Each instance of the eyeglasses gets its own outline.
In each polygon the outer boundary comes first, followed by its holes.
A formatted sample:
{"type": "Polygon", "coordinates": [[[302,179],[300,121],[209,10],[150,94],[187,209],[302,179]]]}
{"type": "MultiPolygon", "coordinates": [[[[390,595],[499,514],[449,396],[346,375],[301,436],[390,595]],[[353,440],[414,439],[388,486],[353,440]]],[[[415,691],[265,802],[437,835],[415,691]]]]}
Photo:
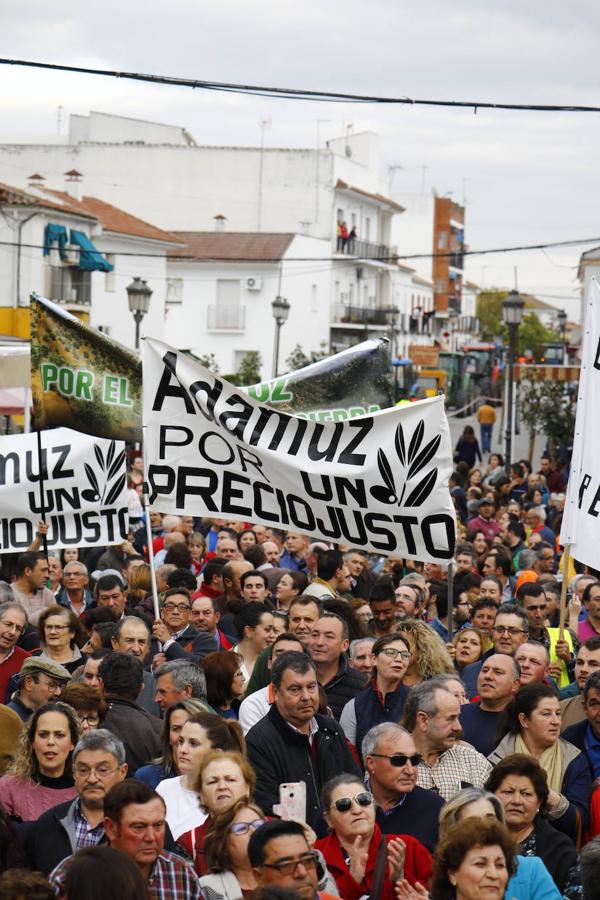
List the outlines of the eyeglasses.
{"type": "Polygon", "coordinates": [[[44,630],[51,631],[56,631],[69,630],[71,626],[67,625],[60,625],[44,624],[44,630]]]}
{"type": "Polygon", "coordinates": [[[352,806],[352,801],[356,802],[359,807],[367,807],[373,804],[373,798],[371,794],[365,791],[358,794],[354,797],[346,797],[338,798],[333,804],[338,812],[344,813],[350,810],[352,806]]]}
{"type": "Polygon", "coordinates": [[[406,660],[410,661],[411,657],[411,652],[404,650],[398,650],[391,647],[387,647],[380,651],[384,655],[391,659],[395,659],[399,656],[402,660],[406,660]]]}
{"type": "Polygon", "coordinates": [[[229,829],[233,835],[246,835],[251,828],[254,832],[265,823],[266,819],[257,819],[247,823],[245,822],[232,824],[229,829]]]}
{"type": "Polygon", "coordinates": [[[107,777],[116,772],[118,767],[112,768],[106,765],[101,765],[97,767],[90,767],[83,765],[75,765],[73,770],[75,775],[86,780],[93,773],[98,777],[102,779],[107,777]]]}
{"type": "Polygon", "coordinates": [[[34,680],[36,684],[40,684],[46,687],[47,689],[55,691],[61,691],[63,684],[62,682],[48,681],[43,680],[38,676],[33,676],[33,680],[34,680]]]}
{"type": "Polygon", "coordinates": [[[422,755],[417,753],[409,756],[404,754],[383,755],[385,754],[370,753],[369,756],[388,759],[391,765],[395,767],[403,767],[409,762],[412,767],[417,767],[422,761],[422,755]]]}
{"type": "Polygon", "coordinates": [[[81,722],[90,725],[98,725],[100,720],[98,714],[89,714],[87,715],[79,713],[78,716],[81,722]]]}
{"type": "Polygon", "coordinates": [[[511,636],[515,636],[522,633],[527,633],[524,629],[520,629],[515,627],[499,626],[493,626],[492,631],[498,634],[508,634],[511,636]]]}
{"type": "Polygon", "coordinates": [[[176,604],[168,602],[163,605],[163,611],[172,612],[176,610],[181,611],[179,612],[184,612],[191,609],[191,605],[182,603],[180,604],[176,604]]]}
{"type": "Polygon", "coordinates": [[[292,876],[296,871],[298,866],[301,865],[307,868],[316,868],[319,856],[315,850],[301,855],[295,860],[283,860],[269,864],[265,863],[261,864],[258,868],[268,868],[276,870],[280,874],[284,876],[292,876]]]}

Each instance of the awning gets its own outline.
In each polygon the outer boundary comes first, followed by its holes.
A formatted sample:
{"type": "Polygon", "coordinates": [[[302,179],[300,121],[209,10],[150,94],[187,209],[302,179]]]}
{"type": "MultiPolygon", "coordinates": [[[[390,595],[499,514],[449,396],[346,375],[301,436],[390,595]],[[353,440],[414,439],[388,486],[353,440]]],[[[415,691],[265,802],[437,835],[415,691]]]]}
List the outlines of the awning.
{"type": "Polygon", "coordinates": [[[6,389],[0,391],[0,416],[22,415],[24,413],[26,392],[19,389],[6,389]]]}
{"type": "Polygon", "coordinates": [[[114,268],[83,232],[71,228],[70,237],[70,243],[80,247],[80,251],[79,268],[86,271],[97,271],[110,272],[114,268]]]}
{"type": "Polygon", "coordinates": [[[0,346],[0,388],[18,388],[30,386],[30,371],[31,367],[30,356],[30,348],[29,343],[23,346],[0,346]]]}
{"type": "Polygon", "coordinates": [[[48,256],[54,243],[58,243],[59,256],[63,262],[67,261],[66,247],[68,239],[67,235],[67,231],[65,226],[49,223],[45,225],[44,236],[44,244],[43,255],[48,256]]]}

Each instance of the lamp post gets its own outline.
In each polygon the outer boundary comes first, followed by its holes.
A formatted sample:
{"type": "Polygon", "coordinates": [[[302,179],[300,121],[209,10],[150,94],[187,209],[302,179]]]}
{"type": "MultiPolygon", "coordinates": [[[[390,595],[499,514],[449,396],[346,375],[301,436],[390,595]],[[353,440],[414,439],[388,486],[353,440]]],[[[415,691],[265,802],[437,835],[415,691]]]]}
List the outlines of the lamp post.
{"type": "Polygon", "coordinates": [[[514,289],[502,302],[503,323],[507,325],[509,332],[508,391],[505,441],[506,467],[508,472],[511,463],[514,383],[514,366],[516,351],[517,333],[523,317],[524,301],[514,289]]]}
{"type": "Polygon", "coordinates": [[[563,364],[566,364],[566,330],[567,314],[565,310],[561,309],[556,316],[559,334],[563,345],[563,364]]]}
{"type": "Polygon", "coordinates": [[[139,350],[140,340],[140,325],[143,318],[148,312],[151,297],[153,293],[152,289],[147,285],[147,282],[139,277],[134,277],[133,282],[126,288],[128,299],[129,310],[133,315],[135,322],[135,348],[139,350]]]}
{"type": "Polygon", "coordinates": [[[280,339],[280,334],[281,328],[288,318],[290,309],[290,303],[284,298],[278,295],[272,303],[272,312],[276,323],[273,359],[272,378],[277,377],[278,371],[278,366],[280,339]]]}

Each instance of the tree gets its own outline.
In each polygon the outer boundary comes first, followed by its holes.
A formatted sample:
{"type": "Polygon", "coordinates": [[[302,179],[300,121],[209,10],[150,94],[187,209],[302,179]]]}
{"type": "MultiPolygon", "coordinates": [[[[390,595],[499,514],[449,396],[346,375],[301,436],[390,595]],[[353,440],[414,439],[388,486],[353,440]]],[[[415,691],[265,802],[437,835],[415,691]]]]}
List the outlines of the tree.
{"type": "MultiPolygon", "coordinates": [[[[477,303],[477,315],[480,321],[482,339],[488,341],[500,338],[508,346],[509,332],[502,320],[502,302],[509,292],[494,289],[480,292],[477,303]]],[[[530,350],[534,357],[539,359],[543,354],[543,348],[545,343],[556,340],[556,334],[545,327],[535,313],[529,312],[524,315],[517,334],[517,355],[521,355],[530,350]]]]}
{"type": "Polygon", "coordinates": [[[533,436],[541,434],[547,438],[550,450],[553,456],[560,444],[568,448],[572,443],[575,424],[575,406],[565,392],[564,382],[543,380],[533,369],[520,384],[520,409],[521,417],[533,436]]]}
{"type": "Polygon", "coordinates": [[[256,351],[249,351],[244,356],[239,366],[236,374],[239,379],[238,384],[247,386],[259,383],[261,380],[261,371],[262,361],[261,354],[256,351]]]}
{"type": "Polygon", "coordinates": [[[215,374],[219,374],[220,370],[219,364],[218,364],[214,353],[198,356],[194,354],[189,354],[195,359],[203,366],[211,371],[215,374]]]}
{"type": "Polygon", "coordinates": [[[294,371],[302,368],[308,365],[311,361],[309,358],[304,352],[300,344],[296,344],[292,352],[285,362],[288,371],[294,371]]]}

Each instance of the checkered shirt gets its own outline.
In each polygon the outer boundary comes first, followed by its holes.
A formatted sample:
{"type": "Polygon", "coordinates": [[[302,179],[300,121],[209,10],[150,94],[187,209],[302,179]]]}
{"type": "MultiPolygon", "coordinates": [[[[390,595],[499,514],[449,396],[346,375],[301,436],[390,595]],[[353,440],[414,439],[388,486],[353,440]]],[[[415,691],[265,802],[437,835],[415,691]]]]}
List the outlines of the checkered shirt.
{"type": "Polygon", "coordinates": [[[417,784],[422,788],[436,791],[447,801],[463,788],[469,785],[482,788],[486,781],[492,768],[491,764],[485,757],[469,744],[461,742],[443,752],[433,766],[429,766],[424,760],[417,767],[417,784]]]}
{"type": "MultiPolygon", "coordinates": [[[[153,866],[148,880],[148,893],[150,900],[205,900],[198,877],[190,865],[177,855],[166,851],[162,851],[153,866]]],[[[49,880],[55,895],[60,895],[64,888],[65,870],[68,863],[73,857],[67,857],[50,873],[49,880]]]]}
{"type": "Polygon", "coordinates": [[[98,845],[105,835],[103,821],[102,819],[97,826],[91,829],[88,821],[82,813],[80,799],[75,800],[74,817],[76,844],[76,850],[98,845]]]}

